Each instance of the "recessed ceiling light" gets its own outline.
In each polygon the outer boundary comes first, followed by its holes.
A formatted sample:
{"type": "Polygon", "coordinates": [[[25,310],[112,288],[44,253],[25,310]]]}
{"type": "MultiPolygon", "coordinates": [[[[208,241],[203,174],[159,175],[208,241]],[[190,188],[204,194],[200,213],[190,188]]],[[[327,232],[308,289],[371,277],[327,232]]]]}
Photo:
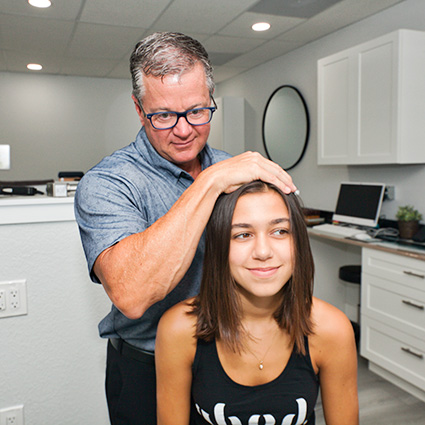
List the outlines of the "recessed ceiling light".
{"type": "Polygon", "coordinates": [[[270,29],[271,25],[269,23],[265,22],[260,22],[252,25],[252,29],[255,31],[265,31],[269,29],[270,29]]]}
{"type": "Polygon", "coordinates": [[[34,71],[38,71],[42,69],[42,65],[38,64],[31,63],[27,65],[27,68],[30,70],[34,71]]]}
{"type": "Polygon", "coordinates": [[[35,7],[42,8],[47,8],[51,6],[51,1],[49,0],[28,0],[28,3],[33,6],[35,7]]]}

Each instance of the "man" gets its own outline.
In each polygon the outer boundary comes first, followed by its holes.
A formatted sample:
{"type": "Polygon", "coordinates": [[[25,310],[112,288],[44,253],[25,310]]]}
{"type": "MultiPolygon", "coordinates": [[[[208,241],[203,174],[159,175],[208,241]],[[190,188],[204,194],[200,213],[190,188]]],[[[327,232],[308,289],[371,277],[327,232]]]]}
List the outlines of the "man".
{"type": "Polygon", "coordinates": [[[248,152],[233,158],[223,152],[211,149],[206,145],[215,104],[213,97],[214,86],[211,66],[207,53],[201,44],[188,36],[176,33],[155,33],[137,44],[130,59],[133,87],[133,100],[142,125],[135,142],[106,158],[86,174],[79,184],[75,201],[76,214],[92,280],[102,284],[113,304],[111,311],[99,325],[100,336],[109,338],[107,364],[106,389],[110,418],[113,425],[156,424],[154,347],[157,324],[163,312],[176,303],[196,294],[199,288],[204,246],[203,232],[218,195],[224,191],[232,191],[245,182],[260,179],[276,184],[287,193],[296,189],[290,177],[276,164],[255,153],[248,152]]]}

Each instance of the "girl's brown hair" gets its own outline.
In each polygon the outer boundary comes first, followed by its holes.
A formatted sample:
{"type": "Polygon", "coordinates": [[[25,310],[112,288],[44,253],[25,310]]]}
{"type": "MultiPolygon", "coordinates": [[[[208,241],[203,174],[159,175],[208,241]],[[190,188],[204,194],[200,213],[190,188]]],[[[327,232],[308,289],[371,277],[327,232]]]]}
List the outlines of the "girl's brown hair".
{"type": "Polygon", "coordinates": [[[218,199],[206,228],[206,245],[200,293],[194,301],[192,313],[197,315],[196,337],[208,341],[215,338],[222,341],[235,351],[239,351],[244,348],[243,339],[245,335],[241,322],[241,308],[236,284],[230,272],[229,261],[229,254],[232,218],[236,204],[239,198],[247,194],[266,192],[270,190],[276,191],[283,199],[288,209],[290,222],[290,231],[293,239],[294,265],[293,273],[290,279],[282,288],[282,302],[274,313],[274,317],[281,328],[287,331],[298,352],[305,353],[304,337],[312,333],[313,327],[310,317],[313,291],[314,265],[304,218],[301,205],[295,194],[286,195],[273,185],[258,180],[244,185],[230,194],[222,194],[218,199]]]}

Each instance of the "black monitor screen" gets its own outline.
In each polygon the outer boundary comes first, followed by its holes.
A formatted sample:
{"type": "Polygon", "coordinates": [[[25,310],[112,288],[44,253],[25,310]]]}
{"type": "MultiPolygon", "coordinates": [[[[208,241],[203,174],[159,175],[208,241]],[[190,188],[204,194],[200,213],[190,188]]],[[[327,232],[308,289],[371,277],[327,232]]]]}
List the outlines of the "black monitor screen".
{"type": "Polygon", "coordinates": [[[360,223],[358,224],[372,225],[376,226],[378,220],[384,192],[385,184],[352,183],[342,183],[341,185],[335,212],[335,217],[340,221],[356,222],[355,218],[367,220],[369,222],[360,223]],[[347,217],[347,221],[343,219],[347,217]]]}

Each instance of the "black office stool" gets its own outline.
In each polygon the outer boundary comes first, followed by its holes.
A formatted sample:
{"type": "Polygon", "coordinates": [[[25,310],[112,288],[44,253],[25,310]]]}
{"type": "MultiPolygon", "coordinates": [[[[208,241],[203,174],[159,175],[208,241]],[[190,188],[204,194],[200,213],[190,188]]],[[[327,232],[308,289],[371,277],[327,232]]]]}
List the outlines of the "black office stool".
{"type": "MultiPolygon", "coordinates": [[[[361,265],[347,265],[340,267],[339,272],[339,279],[351,283],[361,285],[361,265]]],[[[350,321],[353,327],[355,338],[357,349],[359,348],[360,334],[360,325],[354,321],[350,321]]]]}

